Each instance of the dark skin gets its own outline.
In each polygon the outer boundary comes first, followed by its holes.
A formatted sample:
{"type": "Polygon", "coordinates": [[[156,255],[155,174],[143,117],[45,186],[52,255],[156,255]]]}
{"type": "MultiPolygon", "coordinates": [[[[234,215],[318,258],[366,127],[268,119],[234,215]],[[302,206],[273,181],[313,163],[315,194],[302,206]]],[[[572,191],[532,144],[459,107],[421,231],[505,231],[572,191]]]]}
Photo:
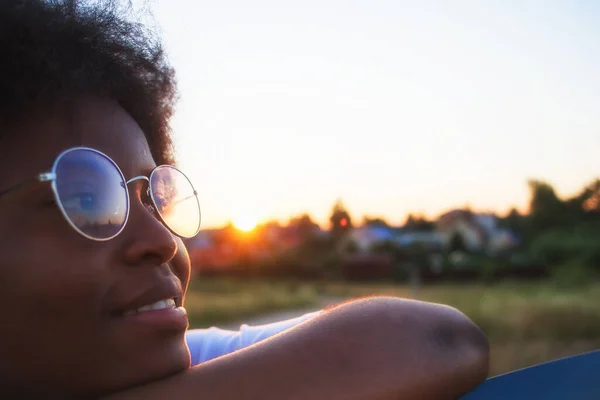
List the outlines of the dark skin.
{"type": "Polygon", "coordinates": [[[418,399],[455,400],[472,389],[486,377],[488,369],[487,341],[465,316],[450,307],[395,298],[378,297],[351,301],[260,343],[205,363],[169,378],[110,396],[107,400],[122,400],[136,398],[155,400],[170,398],[184,399],[339,400],[391,400],[418,399]]]}
{"type": "MultiPolygon", "coordinates": [[[[184,293],[189,279],[189,259],[181,240],[172,234],[140,202],[143,182],[130,186],[131,212],[126,229],[116,238],[106,242],[94,242],[79,235],[69,226],[56,206],[48,183],[37,183],[0,198],[0,292],[6,303],[18,306],[5,308],[0,333],[0,375],[4,380],[1,388],[13,387],[13,391],[26,392],[34,381],[42,393],[85,395],[131,386],[131,382],[142,382],[167,376],[189,367],[189,354],[184,340],[185,330],[180,328],[156,330],[142,329],[111,315],[111,311],[152,287],[165,284],[176,285],[184,293]]],[[[76,108],[52,115],[37,115],[12,128],[18,133],[2,143],[1,178],[2,188],[10,187],[49,170],[57,154],[66,148],[81,145],[95,148],[110,156],[120,167],[127,179],[139,175],[146,175],[155,166],[144,135],[132,118],[113,102],[87,99],[76,108]]]]}
{"type": "MultiPolygon", "coordinates": [[[[126,228],[118,237],[106,242],[94,242],[79,235],[70,227],[52,201],[53,195],[47,183],[37,183],[0,198],[0,293],[6,306],[0,336],[0,392],[40,398],[79,398],[110,394],[110,398],[247,399],[453,399],[473,388],[488,375],[488,342],[476,326],[459,311],[445,306],[393,298],[375,298],[349,302],[263,342],[191,369],[184,327],[144,328],[113,315],[112,310],[160,284],[178,287],[182,297],[188,284],[190,265],[184,245],[145,207],[142,181],[130,186],[131,214],[126,228]]],[[[148,174],[156,165],[141,129],[116,102],[94,98],[78,99],[74,106],[49,114],[33,114],[25,121],[12,126],[11,139],[0,142],[0,191],[49,170],[56,155],[66,148],[83,145],[102,151],[118,163],[126,178],[148,174]]]]}

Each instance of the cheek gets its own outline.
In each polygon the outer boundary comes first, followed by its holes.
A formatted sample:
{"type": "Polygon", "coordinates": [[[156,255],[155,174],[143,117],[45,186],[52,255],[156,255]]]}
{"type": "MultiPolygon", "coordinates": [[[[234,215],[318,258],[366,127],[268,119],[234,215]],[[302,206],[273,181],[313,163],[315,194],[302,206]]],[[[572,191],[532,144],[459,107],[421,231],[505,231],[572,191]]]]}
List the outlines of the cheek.
{"type": "MultiPolygon", "coordinates": [[[[27,377],[33,382],[58,381],[60,371],[48,372],[48,365],[56,365],[56,360],[61,360],[61,365],[78,365],[77,360],[88,351],[92,343],[100,343],[108,334],[102,329],[101,308],[103,299],[109,285],[108,275],[98,254],[89,253],[84,248],[67,245],[70,240],[55,236],[30,235],[28,240],[20,239],[15,236],[0,244],[0,299],[10,307],[3,308],[0,336],[0,375],[9,378],[16,383],[27,377]]],[[[72,376],[76,376],[77,368],[72,368],[72,376]]]]}
{"type": "Polygon", "coordinates": [[[178,250],[175,256],[171,262],[171,266],[174,274],[179,278],[183,286],[184,294],[187,290],[188,285],[190,277],[191,268],[190,259],[185,245],[180,238],[177,238],[178,246],[178,250]]]}
{"type": "Polygon", "coordinates": [[[27,325],[83,323],[86,316],[90,316],[100,309],[102,296],[108,286],[107,272],[101,265],[100,255],[85,250],[85,246],[73,246],[72,234],[65,238],[62,234],[48,235],[40,234],[19,237],[15,236],[3,244],[3,256],[0,262],[1,280],[0,287],[3,298],[15,303],[16,320],[29,319],[27,325]]]}

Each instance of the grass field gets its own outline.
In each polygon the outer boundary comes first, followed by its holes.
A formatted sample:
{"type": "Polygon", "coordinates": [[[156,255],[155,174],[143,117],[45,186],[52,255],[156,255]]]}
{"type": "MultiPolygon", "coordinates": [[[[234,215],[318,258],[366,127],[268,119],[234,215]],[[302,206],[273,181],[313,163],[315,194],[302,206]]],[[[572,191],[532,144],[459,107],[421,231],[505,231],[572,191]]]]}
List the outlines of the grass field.
{"type": "Polygon", "coordinates": [[[228,324],[235,321],[242,321],[247,318],[272,312],[291,309],[298,309],[316,305],[319,297],[314,285],[283,282],[274,282],[254,280],[216,279],[196,279],[191,281],[186,300],[185,306],[188,312],[191,328],[201,328],[213,325],[228,324]]]}
{"type": "MultiPolygon", "coordinates": [[[[458,308],[474,320],[488,334],[492,347],[492,375],[569,355],[600,348],[600,283],[592,283],[575,288],[561,288],[549,283],[519,283],[511,282],[488,286],[481,284],[449,284],[422,287],[418,292],[418,299],[448,304],[458,308]]],[[[408,287],[386,284],[363,284],[329,283],[319,284],[284,282],[250,281],[223,279],[196,280],[191,285],[186,306],[193,327],[203,327],[240,321],[250,317],[284,309],[304,308],[318,304],[321,296],[325,295],[343,299],[372,295],[389,295],[410,297],[411,291],[408,287]]]]}

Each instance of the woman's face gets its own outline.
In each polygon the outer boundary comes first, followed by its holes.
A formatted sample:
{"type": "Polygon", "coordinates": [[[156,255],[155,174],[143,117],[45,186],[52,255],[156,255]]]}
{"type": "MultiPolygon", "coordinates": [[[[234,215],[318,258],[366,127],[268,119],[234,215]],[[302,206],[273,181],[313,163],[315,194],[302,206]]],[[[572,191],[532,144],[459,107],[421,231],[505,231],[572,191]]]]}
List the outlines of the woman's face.
{"type": "MultiPolygon", "coordinates": [[[[128,224],[120,235],[106,242],[96,242],[79,235],[67,222],[53,201],[53,195],[49,183],[37,183],[0,198],[0,298],[5,306],[0,321],[0,392],[10,387],[16,392],[26,389],[49,394],[89,395],[107,392],[167,376],[187,368],[190,362],[185,339],[187,319],[174,316],[123,315],[123,310],[162,298],[183,297],[189,278],[189,259],[182,241],[170,233],[140,201],[144,181],[130,184],[131,206],[128,224]]],[[[126,179],[147,174],[156,166],[143,133],[133,119],[116,103],[98,99],[83,99],[71,110],[51,115],[34,115],[1,135],[8,137],[0,142],[0,191],[28,180],[40,173],[49,171],[54,160],[61,151],[74,146],[92,147],[108,155],[119,165],[126,179]]]]}

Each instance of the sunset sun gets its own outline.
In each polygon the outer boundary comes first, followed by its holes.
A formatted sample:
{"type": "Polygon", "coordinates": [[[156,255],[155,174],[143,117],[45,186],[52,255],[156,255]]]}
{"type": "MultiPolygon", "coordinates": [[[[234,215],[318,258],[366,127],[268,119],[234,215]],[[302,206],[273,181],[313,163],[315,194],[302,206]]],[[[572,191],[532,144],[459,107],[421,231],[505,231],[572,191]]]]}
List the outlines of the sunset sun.
{"type": "Polygon", "coordinates": [[[236,228],[241,231],[246,232],[252,231],[257,225],[258,221],[256,218],[249,216],[241,216],[234,219],[233,223],[236,228]]]}

